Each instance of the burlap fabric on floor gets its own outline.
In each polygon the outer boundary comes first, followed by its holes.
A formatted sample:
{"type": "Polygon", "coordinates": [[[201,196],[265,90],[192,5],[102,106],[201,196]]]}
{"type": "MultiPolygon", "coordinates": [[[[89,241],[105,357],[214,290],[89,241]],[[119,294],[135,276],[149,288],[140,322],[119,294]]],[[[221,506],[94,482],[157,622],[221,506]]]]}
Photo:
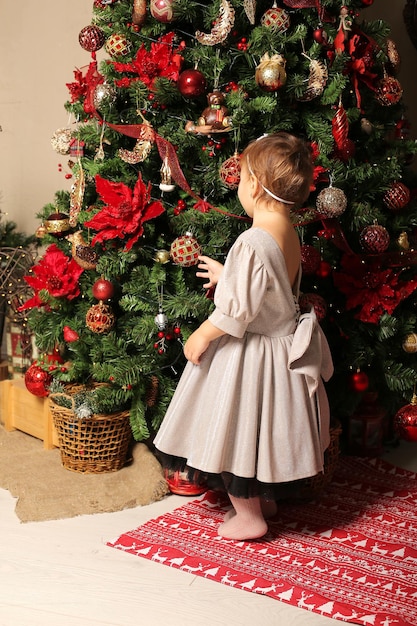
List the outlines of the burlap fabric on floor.
{"type": "Polygon", "coordinates": [[[8,490],[14,497],[18,498],[15,511],[20,520],[24,522],[67,518],[79,515],[111,512],[146,504],[162,499],[169,492],[160,464],[145,444],[135,443],[132,450],[132,461],[119,471],[99,474],[82,474],[66,470],[61,463],[59,449],[45,450],[41,441],[19,431],[7,432],[0,425],[0,487],[8,490]]]}

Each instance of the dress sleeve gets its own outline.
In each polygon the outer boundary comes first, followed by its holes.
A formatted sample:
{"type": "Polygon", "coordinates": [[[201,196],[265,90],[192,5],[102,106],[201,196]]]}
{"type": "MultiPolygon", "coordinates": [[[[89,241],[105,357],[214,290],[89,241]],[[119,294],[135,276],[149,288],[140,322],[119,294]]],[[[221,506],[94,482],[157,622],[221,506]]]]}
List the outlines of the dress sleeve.
{"type": "Polygon", "coordinates": [[[212,324],[226,333],[239,338],[243,336],[249,323],[256,317],[263,303],[268,283],[268,276],[264,265],[252,246],[246,242],[238,240],[231,249],[227,257],[222,274],[217,285],[214,300],[216,308],[209,317],[212,324]]]}

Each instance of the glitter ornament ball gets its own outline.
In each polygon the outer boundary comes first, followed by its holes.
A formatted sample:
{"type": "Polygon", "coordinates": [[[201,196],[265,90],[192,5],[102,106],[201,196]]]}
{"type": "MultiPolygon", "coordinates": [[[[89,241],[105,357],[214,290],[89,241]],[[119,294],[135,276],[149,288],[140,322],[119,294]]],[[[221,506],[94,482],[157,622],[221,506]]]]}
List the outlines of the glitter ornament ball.
{"type": "Polygon", "coordinates": [[[62,128],[57,130],[56,130],[51,139],[51,145],[54,151],[62,155],[66,155],[70,154],[70,147],[71,141],[73,137],[71,129],[67,128],[62,128]]]}
{"type": "Polygon", "coordinates": [[[94,25],[88,25],[81,30],[79,34],[79,42],[81,47],[89,52],[93,52],[97,51],[102,48],[105,42],[105,35],[103,31],[98,27],[94,25]]]}
{"type": "Polygon", "coordinates": [[[198,262],[198,258],[202,252],[201,246],[191,233],[188,233],[175,239],[172,243],[170,253],[171,258],[174,263],[183,267],[190,267],[196,265],[198,262]]]}
{"type": "Polygon", "coordinates": [[[410,442],[417,442],[417,396],[414,394],[410,404],[404,406],[398,411],[394,417],[394,428],[400,438],[410,442]]]}
{"type": "Polygon", "coordinates": [[[93,94],[93,103],[95,108],[99,109],[106,105],[109,106],[115,102],[116,98],[116,93],[113,87],[105,83],[101,83],[95,87],[93,94]]]}
{"type": "Polygon", "coordinates": [[[266,27],[278,33],[284,33],[290,26],[290,17],[288,13],[282,8],[277,7],[275,1],[273,7],[267,10],[263,15],[261,19],[261,25],[266,27]]]}
{"type": "Polygon", "coordinates": [[[105,47],[107,52],[111,57],[115,57],[126,56],[131,52],[132,47],[132,43],[124,36],[118,33],[114,33],[107,39],[105,47]]]}
{"type": "Polygon", "coordinates": [[[387,229],[380,225],[376,224],[363,228],[359,237],[359,241],[362,248],[365,252],[372,253],[382,253],[388,249],[390,241],[390,237],[387,229]]]}
{"type": "Polygon", "coordinates": [[[302,313],[310,312],[312,308],[314,309],[317,319],[319,323],[323,321],[326,316],[327,312],[327,304],[323,297],[318,294],[312,293],[301,294],[299,301],[300,308],[302,313]]]}
{"type": "Polygon", "coordinates": [[[320,265],[321,260],[321,256],[319,251],[315,247],[311,245],[301,245],[301,260],[302,270],[303,274],[307,275],[311,275],[316,273],[320,265]]]}
{"type": "Polygon", "coordinates": [[[184,97],[192,99],[205,94],[207,87],[206,77],[199,71],[195,69],[188,69],[181,72],[178,78],[177,85],[179,91],[184,97]]]}
{"type": "Polygon", "coordinates": [[[383,198],[384,203],[390,210],[395,211],[401,210],[403,208],[410,202],[411,194],[409,189],[406,185],[399,181],[395,181],[391,186],[386,192],[383,198]]]}
{"type": "Polygon", "coordinates": [[[417,353],[417,334],[415,333],[409,333],[405,338],[402,344],[402,347],[405,352],[411,354],[417,353]]]}
{"type": "Polygon", "coordinates": [[[34,362],[28,369],[25,374],[24,379],[25,385],[29,392],[38,397],[44,397],[48,396],[49,392],[49,387],[51,383],[52,379],[51,375],[39,366],[34,362]]]}
{"type": "Polygon", "coordinates": [[[111,330],[115,323],[115,316],[112,310],[109,306],[100,302],[97,304],[91,306],[86,315],[86,325],[91,331],[97,334],[103,334],[111,330]]]}
{"type": "Polygon", "coordinates": [[[403,94],[403,90],[401,85],[399,81],[395,78],[391,76],[384,76],[379,83],[376,92],[376,98],[381,105],[386,106],[391,106],[397,104],[401,99],[403,94]]]}
{"type": "Polygon", "coordinates": [[[240,157],[236,152],[233,156],[224,161],[220,168],[219,173],[220,178],[222,181],[228,188],[233,190],[238,188],[240,180],[241,168],[240,157]]]}
{"type": "Polygon", "coordinates": [[[341,189],[331,186],[321,191],[318,196],[316,202],[317,211],[325,217],[330,218],[338,217],[346,210],[347,204],[347,197],[341,189]]]}
{"type": "Polygon", "coordinates": [[[287,77],[285,68],[286,64],[286,61],[282,55],[274,54],[271,58],[267,52],[262,57],[259,65],[257,66],[255,74],[255,80],[257,84],[263,91],[270,92],[276,91],[286,84],[287,77]]]}

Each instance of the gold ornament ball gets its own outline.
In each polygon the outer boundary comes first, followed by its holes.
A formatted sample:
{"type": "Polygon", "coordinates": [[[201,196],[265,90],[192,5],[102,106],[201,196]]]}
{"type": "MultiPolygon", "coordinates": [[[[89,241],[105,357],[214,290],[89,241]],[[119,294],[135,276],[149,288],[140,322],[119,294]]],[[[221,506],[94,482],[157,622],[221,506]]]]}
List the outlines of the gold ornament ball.
{"type": "Polygon", "coordinates": [[[66,235],[71,228],[69,222],[69,216],[66,214],[60,212],[56,212],[49,215],[44,224],[45,231],[49,234],[58,238],[66,235]]]}
{"type": "Polygon", "coordinates": [[[177,265],[184,267],[190,267],[198,264],[198,258],[202,252],[201,246],[191,233],[188,233],[175,239],[171,245],[170,254],[172,261],[177,265]]]}
{"type": "Polygon", "coordinates": [[[258,86],[264,91],[269,92],[276,91],[286,84],[287,76],[285,69],[286,61],[282,55],[276,54],[271,57],[266,52],[261,59],[261,63],[257,66],[255,74],[255,80],[258,86]]]}
{"type": "Polygon", "coordinates": [[[402,344],[403,350],[407,353],[412,354],[417,352],[417,334],[415,333],[411,333],[407,335],[402,344]]]}
{"type": "Polygon", "coordinates": [[[91,331],[97,334],[103,334],[111,330],[115,323],[115,316],[110,306],[107,305],[100,301],[99,303],[91,306],[86,315],[86,325],[91,331]]]}
{"type": "Polygon", "coordinates": [[[132,48],[132,43],[124,36],[120,34],[116,33],[110,36],[106,41],[105,48],[109,55],[113,57],[127,56],[130,52],[132,48]]]}
{"type": "Polygon", "coordinates": [[[169,250],[161,249],[156,251],[155,255],[154,260],[159,263],[164,264],[168,263],[170,259],[170,254],[169,250]]]}

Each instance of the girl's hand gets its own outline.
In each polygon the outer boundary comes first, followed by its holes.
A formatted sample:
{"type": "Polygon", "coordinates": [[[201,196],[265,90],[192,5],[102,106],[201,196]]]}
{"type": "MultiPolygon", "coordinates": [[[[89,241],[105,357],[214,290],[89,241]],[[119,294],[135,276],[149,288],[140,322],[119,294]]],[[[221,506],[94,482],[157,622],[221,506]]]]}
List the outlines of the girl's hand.
{"type": "Polygon", "coordinates": [[[211,341],[198,329],[193,333],[192,333],[186,342],[184,346],[184,354],[187,359],[195,365],[200,365],[201,357],[207,349],[211,341]]]}
{"type": "Polygon", "coordinates": [[[209,346],[212,341],[224,335],[225,332],[216,327],[208,320],[204,321],[200,327],[190,335],[184,346],[184,354],[187,359],[195,365],[199,365],[202,356],[209,346]]]}
{"type": "Polygon", "coordinates": [[[207,283],[203,284],[203,287],[207,289],[214,287],[217,283],[221,273],[223,269],[223,265],[219,262],[209,257],[205,256],[198,256],[200,262],[198,266],[199,269],[204,270],[203,272],[197,272],[196,276],[204,279],[208,279],[207,283]]]}

